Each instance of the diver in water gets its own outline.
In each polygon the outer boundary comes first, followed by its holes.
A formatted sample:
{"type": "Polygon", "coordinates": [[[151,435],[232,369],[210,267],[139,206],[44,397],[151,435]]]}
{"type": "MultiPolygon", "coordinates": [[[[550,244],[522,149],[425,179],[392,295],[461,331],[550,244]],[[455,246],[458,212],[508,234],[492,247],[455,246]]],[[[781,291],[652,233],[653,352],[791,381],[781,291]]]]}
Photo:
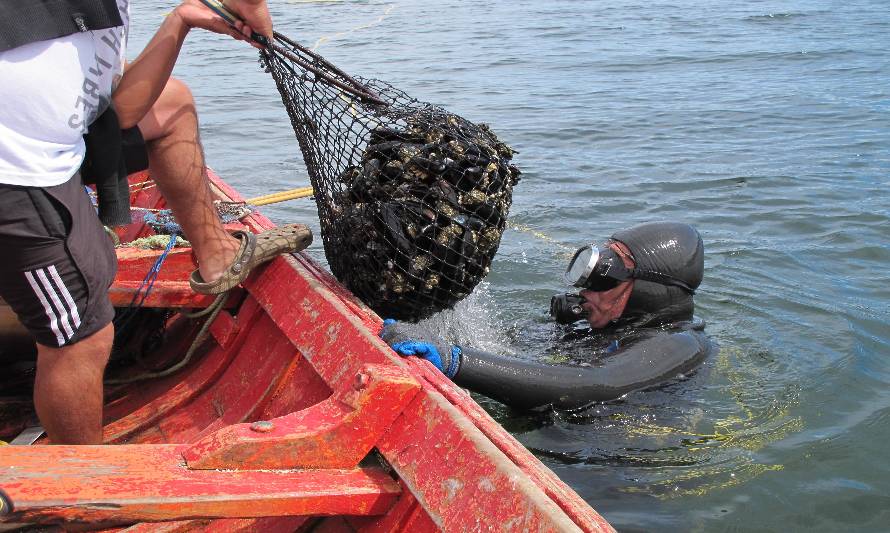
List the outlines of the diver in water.
{"type": "Polygon", "coordinates": [[[517,408],[530,408],[551,405],[562,408],[576,408],[595,402],[613,399],[631,391],[663,383],[695,369],[713,348],[704,331],[704,321],[693,316],[693,296],[703,277],[703,244],[700,235],[691,225],[661,222],[640,225],[616,233],[601,246],[585,246],[576,252],[566,271],[566,282],[581,289],[580,293],[555,295],[551,301],[551,314],[558,323],[569,324],[585,319],[603,342],[595,360],[588,365],[551,365],[508,356],[498,355],[433,339],[433,334],[410,335],[411,328],[391,320],[386,320],[381,336],[398,354],[426,358],[459,385],[517,408]]]}

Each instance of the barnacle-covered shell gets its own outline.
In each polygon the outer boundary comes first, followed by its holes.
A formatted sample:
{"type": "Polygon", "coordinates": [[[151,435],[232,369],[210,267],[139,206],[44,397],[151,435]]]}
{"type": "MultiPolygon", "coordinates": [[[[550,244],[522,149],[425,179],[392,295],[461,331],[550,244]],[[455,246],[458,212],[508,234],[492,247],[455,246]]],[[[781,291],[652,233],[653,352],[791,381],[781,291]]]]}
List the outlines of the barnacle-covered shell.
{"type": "Polygon", "coordinates": [[[358,161],[345,167],[338,177],[346,190],[333,198],[338,209],[330,211],[337,219],[342,235],[337,241],[346,245],[340,253],[354,253],[349,268],[340,267],[341,262],[329,260],[336,275],[351,289],[382,315],[400,319],[419,319],[435,311],[449,307],[469,293],[487,273],[499,243],[519,172],[510,162],[513,151],[498,139],[486,124],[474,125],[455,115],[429,116],[422,114],[370,129],[365,148],[358,161]]]}

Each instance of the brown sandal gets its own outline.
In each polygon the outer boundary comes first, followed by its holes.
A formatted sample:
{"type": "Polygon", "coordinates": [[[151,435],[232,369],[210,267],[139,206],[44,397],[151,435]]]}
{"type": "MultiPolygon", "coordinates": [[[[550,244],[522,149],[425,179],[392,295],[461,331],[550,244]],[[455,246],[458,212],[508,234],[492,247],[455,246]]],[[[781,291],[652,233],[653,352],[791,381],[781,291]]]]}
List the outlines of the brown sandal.
{"type": "Polygon", "coordinates": [[[204,294],[220,294],[236,286],[246,279],[253,268],[266,262],[281,254],[296,252],[304,249],[311,243],[313,238],[311,230],[307,226],[300,224],[290,224],[270,229],[259,234],[255,234],[240,230],[232,234],[241,241],[241,246],[233,262],[219,279],[211,282],[206,282],[202,279],[198,270],[193,271],[190,277],[190,287],[196,292],[204,294]]]}

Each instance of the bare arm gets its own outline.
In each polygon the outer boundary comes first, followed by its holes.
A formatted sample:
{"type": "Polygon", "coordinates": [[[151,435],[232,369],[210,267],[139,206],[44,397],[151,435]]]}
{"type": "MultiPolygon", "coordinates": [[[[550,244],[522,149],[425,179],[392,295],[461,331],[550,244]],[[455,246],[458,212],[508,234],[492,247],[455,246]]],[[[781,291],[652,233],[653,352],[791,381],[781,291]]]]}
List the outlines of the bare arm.
{"type": "Polygon", "coordinates": [[[244,22],[244,26],[240,28],[242,34],[249,37],[254,31],[270,38],[273,36],[272,22],[267,5],[266,0],[225,0],[224,3],[227,9],[239,16],[244,22]]]}
{"type": "MultiPolygon", "coordinates": [[[[111,97],[123,129],[136,125],[154,104],[169,79],[183,43],[191,28],[198,27],[242,40],[247,39],[242,32],[250,33],[250,26],[239,23],[237,27],[232,27],[196,0],[186,0],[167,16],[158,30],[145,48],[134,61],[128,64],[120,82],[111,97]]],[[[265,0],[259,2],[265,10],[265,0]]],[[[237,5],[247,1],[241,0],[237,5]]],[[[271,31],[271,22],[268,27],[271,31]]]]}

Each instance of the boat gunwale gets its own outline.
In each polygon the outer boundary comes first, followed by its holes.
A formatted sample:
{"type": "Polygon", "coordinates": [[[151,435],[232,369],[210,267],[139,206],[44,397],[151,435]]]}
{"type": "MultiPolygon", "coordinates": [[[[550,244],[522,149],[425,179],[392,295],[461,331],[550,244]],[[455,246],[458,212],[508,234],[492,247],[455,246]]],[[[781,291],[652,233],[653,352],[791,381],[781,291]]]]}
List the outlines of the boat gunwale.
{"type": "MultiPolygon", "coordinates": [[[[445,530],[463,530],[472,523],[479,529],[497,524],[519,528],[568,531],[614,531],[602,517],[479,406],[468,393],[451,382],[426,361],[415,358],[404,359],[396,355],[378,335],[382,325],[381,319],[305,252],[278,257],[244,284],[245,296],[256,313],[264,313],[332,391],[352,379],[357,370],[368,363],[387,365],[415,379],[421,388],[379,438],[375,447],[434,524],[445,530]],[[284,286],[300,285],[315,306],[354,344],[348,347],[347,365],[335,346],[340,337],[327,332],[330,342],[326,345],[290,324],[281,309],[289,301],[267,281],[273,278],[284,286]],[[443,442],[448,442],[447,451],[437,448],[443,442]]],[[[167,414],[144,412],[140,421],[126,415],[110,424],[118,441],[132,438],[133,442],[161,442],[145,430],[167,414]]],[[[211,190],[224,201],[243,201],[241,195],[208,167],[211,190]]],[[[255,233],[275,226],[270,220],[256,210],[241,221],[255,233]]],[[[225,360],[239,357],[224,343],[225,332],[214,335],[225,360]]],[[[131,183],[149,181],[148,172],[130,175],[131,183]]],[[[156,191],[133,195],[158,201],[156,191]]],[[[201,386],[212,387],[216,370],[201,386]]],[[[224,312],[216,321],[232,321],[232,316],[224,312]]],[[[265,406],[255,406],[253,413],[265,411],[265,406]]],[[[233,317],[237,320],[246,309],[240,309],[233,317]]],[[[216,328],[232,330],[232,323],[216,328]]],[[[158,398],[159,405],[170,398],[158,398]]],[[[269,386],[270,390],[287,384],[269,386]]],[[[181,399],[188,405],[192,398],[181,399]]]]}

